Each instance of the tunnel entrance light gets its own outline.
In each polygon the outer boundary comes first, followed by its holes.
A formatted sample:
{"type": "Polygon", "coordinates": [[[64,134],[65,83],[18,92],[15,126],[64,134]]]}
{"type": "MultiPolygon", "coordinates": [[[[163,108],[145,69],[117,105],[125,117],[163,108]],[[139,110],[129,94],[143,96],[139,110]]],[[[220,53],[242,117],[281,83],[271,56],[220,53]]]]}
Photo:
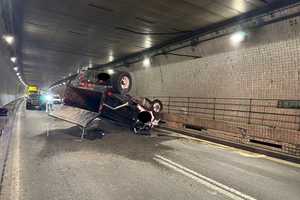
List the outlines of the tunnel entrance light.
{"type": "Polygon", "coordinates": [[[14,69],[13,67],[14,71],[18,71],[18,67],[14,67],[14,69]]]}
{"type": "Polygon", "coordinates": [[[3,37],[2,37],[7,44],[12,45],[14,42],[15,41],[14,36],[10,35],[3,35],[3,37]]]}
{"type": "Polygon", "coordinates": [[[11,57],[10,60],[14,63],[16,63],[17,59],[16,57],[11,57]]]}
{"type": "Polygon", "coordinates": [[[145,57],[143,61],[144,68],[145,67],[149,67],[151,64],[150,58],[146,57],[145,57]]]}
{"type": "Polygon", "coordinates": [[[233,44],[238,44],[244,41],[246,37],[246,33],[242,31],[241,31],[234,33],[231,37],[230,39],[233,44]]]}

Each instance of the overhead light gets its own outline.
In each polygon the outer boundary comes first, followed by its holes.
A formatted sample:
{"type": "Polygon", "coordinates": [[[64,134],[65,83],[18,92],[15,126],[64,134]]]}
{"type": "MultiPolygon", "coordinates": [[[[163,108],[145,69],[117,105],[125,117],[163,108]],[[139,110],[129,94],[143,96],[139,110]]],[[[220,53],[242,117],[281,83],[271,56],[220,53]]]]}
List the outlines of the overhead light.
{"type": "Polygon", "coordinates": [[[111,75],[114,74],[114,70],[113,69],[109,69],[108,68],[107,73],[111,75]]]}
{"type": "Polygon", "coordinates": [[[235,33],[230,37],[230,41],[231,40],[233,44],[238,44],[245,40],[246,36],[246,33],[242,31],[240,31],[235,33]]]}
{"type": "Polygon", "coordinates": [[[109,62],[112,62],[114,60],[114,56],[113,55],[109,55],[109,62]]]}
{"type": "Polygon", "coordinates": [[[150,58],[146,57],[145,57],[143,61],[144,68],[145,67],[149,67],[151,64],[150,58]]]}
{"type": "Polygon", "coordinates": [[[14,69],[13,67],[14,71],[18,71],[18,67],[14,67],[14,69]]]}
{"type": "Polygon", "coordinates": [[[10,60],[14,63],[16,63],[17,59],[16,57],[11,57],[10,60]]]}
{"type": "Polygon", "coordinates": [[[14,42],[15,41],[14,36],[10,35],[3,35],[3,38],[7,44],[12,45],[14,42]]]}
{"type": "Polygon", "coordinates": [[[144,46],[145,48],[149,48],[152,47],[152,42],[153,44],[152,39],[151,37],[147,35],[144,40],[144,46]]]}
{"type": "Polygon", "coordinates": [[[21,76],[20,75],[19,71],[18,73],[16,73],[17,76],[21,76]]]}

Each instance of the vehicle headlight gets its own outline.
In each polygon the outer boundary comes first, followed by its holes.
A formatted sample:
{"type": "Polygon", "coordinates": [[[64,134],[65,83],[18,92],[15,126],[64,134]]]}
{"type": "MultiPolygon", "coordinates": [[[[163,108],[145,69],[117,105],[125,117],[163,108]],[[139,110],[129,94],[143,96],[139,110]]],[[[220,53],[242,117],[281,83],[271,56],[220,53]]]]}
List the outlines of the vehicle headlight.
{"type": "Polygon", "coordinates": [[[46,95],[43,95],[41,98],[42,101],[45,102],[52,101],[53,99],[52,95],[48,95],[50,94],[46,95]]]}

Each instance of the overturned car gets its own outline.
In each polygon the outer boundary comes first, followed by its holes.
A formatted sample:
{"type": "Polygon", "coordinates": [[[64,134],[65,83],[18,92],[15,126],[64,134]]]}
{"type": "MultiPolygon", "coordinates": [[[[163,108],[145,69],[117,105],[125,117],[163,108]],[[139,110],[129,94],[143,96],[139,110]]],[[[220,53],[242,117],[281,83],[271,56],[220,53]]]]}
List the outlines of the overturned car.
{"type": "Polygon", "coordinates": [[[128,72],[120,71],[110,74],[103,72],[99,72],[92,70],[88,70],[84,71],[81,71],[76,78],[67,83],[64,96],[64,105],[71,106],[90,111],[90,112],[99,113],[99,117],[103,119],[107,119],[126,126],[132,129],[135,134],[149,134],[150,129],[159,124],[160,118],[160,114],[163,108],[162,102],[156,99],[152,101],[146,98],[142,98],[134,97],[128,94],[132,87],[132,80],[131,76],[128,72]]]}

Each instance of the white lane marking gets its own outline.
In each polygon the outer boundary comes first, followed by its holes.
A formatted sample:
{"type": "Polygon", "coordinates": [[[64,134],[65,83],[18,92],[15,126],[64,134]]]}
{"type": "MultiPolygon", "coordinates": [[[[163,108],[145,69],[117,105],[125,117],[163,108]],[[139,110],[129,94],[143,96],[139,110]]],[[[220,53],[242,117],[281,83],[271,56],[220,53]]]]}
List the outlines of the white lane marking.
{"type": "Polygon", "coordinates": [[[256,200],[256,199],[233,188],[227,186],[212,179],[198,173],[181,165],[170,160],[164,157],[159,155],[155,155],[153,159],[159,163],[168,167],[190,178],[191,178],[199,183],[204,185],[209,188],[214,190],[232,199],[237,200],[256,200]]]}
{"type": "Polygon", "coordinates": [[[21,127],[21,113],[20,108],[17,114],[18,115],[17,120],[17,126],[15,130],[16,135],[15,136],[15,148],[13,156],[12,170],[12,178],[13,184],[11,194],[11,199],[15,200],[19,200],[20,198],[20,157],[20,139],[21,133],[20,135],[21,127]]]}

